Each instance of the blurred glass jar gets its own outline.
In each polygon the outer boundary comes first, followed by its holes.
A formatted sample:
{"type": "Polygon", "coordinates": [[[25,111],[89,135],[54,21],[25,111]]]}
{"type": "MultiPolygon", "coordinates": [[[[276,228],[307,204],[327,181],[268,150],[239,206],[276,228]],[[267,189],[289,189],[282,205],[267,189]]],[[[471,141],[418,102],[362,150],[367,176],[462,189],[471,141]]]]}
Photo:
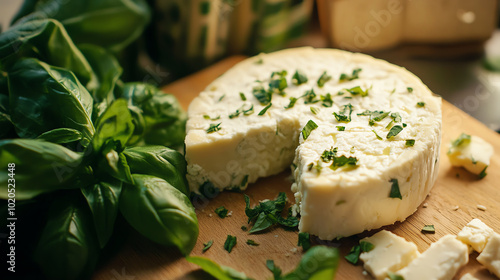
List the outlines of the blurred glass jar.
{"type": "Polygon", "coordinates": [[[147,48],[150,56],[176,76],[186,75],[200,69],[229,54],[237,54],[241,53],[249,55],[281,49],[288,41],[301,35],[306,29],[312,12],[313,0],[149,0],[154,12],[153,26],[149,29],[147,48]]]}
{"type": "Polygon", "coordinates": [[[320,22],[322,31],[329,40],[331,46],[354,51],[373,51],[393,47],[402,43],[438,45],[478,42],[483,42],[491,36],[496,27],[497,21],[497,11],[498,0],[483,0],[479,1],[463,0],[317,0],[320,22]]]}

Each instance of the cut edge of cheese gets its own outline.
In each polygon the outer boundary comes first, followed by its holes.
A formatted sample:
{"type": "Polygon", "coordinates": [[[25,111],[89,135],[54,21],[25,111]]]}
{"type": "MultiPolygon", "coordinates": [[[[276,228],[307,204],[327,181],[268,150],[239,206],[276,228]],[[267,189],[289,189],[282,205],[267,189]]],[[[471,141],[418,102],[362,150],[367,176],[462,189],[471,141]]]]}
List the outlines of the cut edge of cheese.
{"type": "Polygon", "coordinates": [[[480,253],[482,252],[487,243],[489,238],[494,232],[493,230],[479,219],[476,218],[472,220],[465,226],[462,229],[457,235],[457,239],[470,246],[476,251],[480,253]]]}
{"type": "Polygon", "coordinates": [[[481,254],[477,257],[477,261],[486,267],[489,271],[495,275],[500,278],[500,234],[496,233],[493,233],[488,240],[481,254]]]}

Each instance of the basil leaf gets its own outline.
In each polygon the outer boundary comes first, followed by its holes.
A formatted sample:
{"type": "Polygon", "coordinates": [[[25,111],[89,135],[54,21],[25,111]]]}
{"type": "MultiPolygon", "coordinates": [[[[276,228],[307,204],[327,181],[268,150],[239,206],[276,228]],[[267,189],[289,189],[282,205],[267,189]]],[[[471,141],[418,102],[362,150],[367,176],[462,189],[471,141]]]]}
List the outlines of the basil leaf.
{"type": "Polygon", "coordinates": [[[207,258],[195,256],[186,257],[186,260],[201,267],[207,273],[219,280],[252,280],[249,278],[243,273],[237,271],[232,268],[226,266],[220,265],[211,260],[207,258]]]}
{"type": "Polygon", "coordinates": [[[221,218],[223,218],[227,217],[228,211],[229,210],[224,207],[225,206],[221,206],[217,208],[213,211],[221,218]]]}
{"type": "Polygon", "coordinates": [[[162,146],[157,146],[150,145],[144,146],[126,148],[123,152],[132,173],[150,175],[161,178],[186,195],[189,196],[190,192],[186,178],[187,168],[187,164],[183,155],[172,149],[162,146]]]}
{"type": "Polygon", "coordinates": [[[362,241],[361,240],[360,245],[361,252],[368,252],[374,249],[376,247],[371,243],[366,241],[362,241]]]}
{"type": "MultiPolygon", "coordinates": [[[[0,166],[6,166],[10,163],[14,163],[16,167],[16,200],[21,200],[30,199],[40,194],[66,188],[75,188],[80,187],[69,183],[81,169],[80,164],[82,160],[82,156],[62,146],[40,140],[22,139],[0,140],[0,166]]],[[[7,189],[9,177],[7,167],[0,170],[0,198],[7,199],[7,189]]]]}
{"type": "Polygon", "coordinates": [[[204,253],[209,249],[210,249],[213,244],[213,240],[209,240],[208,242],[203,244],[204,245],[204,249],[203,247],[202,251],[204,253]]]}
{"type": "Polygon", "coordinates": [[[306,140],[309,136],[313,130],[314,130],[319,127],[318,126],[314,121],[311,120],[310,119],[302,130],[302,135],[304,140],[306,140]]]}
{"type": "Polygon", "coordinates": [[[82,193],[86,199],[92,213],[95,228],[100,246],[102,248],[107,244],[112,234],[119,207],[119,199],[122,189],[122,182],[115,180],[110,180],[110,182],[104,182],[104,181],[81,188],[82,193]]]}
{"type": "Polygon", "coordinates": [[[324,246],[314,246],[305,253],[296,269],[290,273],[282,277],[283,280],[310,280],[333,279],[337,270],[339,262],[339,252],[337,248],[331,248],[324,246]],[[313,266],[310,264],[316,264],[313,266]]]}
{"type": "Polygon", "coordinates": [[[165,181],[157,177],[146,175],[133,174],[134,185],[124,185],[120,199],[120,211],[132,227],[145,236],[153,241],[163,245],[172,246],[176,246],[184,255],[188,255],[195,245],[198,235],[198,221],[196,217],[195,211],[188,197],[165,181]]]}
{"type": "Polygon", "coordinates": [[[388,182],[391,182],[391,188],[389,196],[391,198],[397,198],[402,199],[402,196],[400,192],[398,180],[396,179],[392,179],[388,182]]]}
{"type": "MultiPolygon", "coordinates": [[[[64,144],[71,143],[77,141],[83,140],[83,136],[81,132],[77,130],[68,128],[57,128],[59,129],[54,129],[41,134],[36,138],[38,139],[57,144],[64,144]]],[[[88,145],[89,144],[85,142],[84,146],[88,145]]]]}
{"type": "Polygon", "coordinates": [[[261,212],[257,218],[252,228],[250,229],[249,233],[253,233],[265,230],[273,225],[277,222],[277,219],[271,215],[264,213],[266,212],[261,212]]]}
{"type": "Polygon", "coordinates": [[[310,234],[306,232],[300,232],[298,236],[298,246],[302,246],[304,252],[311,248],[310,234]]]}
{"type": "Polygon", "coordinates": [[[359,260],[360,252],[361,254],[361,249],[360,245],[356,245],[354,246],[353,246],[348,254],[348,255],[345,256],[345,259],[352,264],[356,265],[359,260]]]}
{"type": "Polygon", "coordinates": [[[51,66],[35,59],[22,59],[15,63],[9,73],[11,121],[15,127],[17,134],[22,138],[34,138],[47,131],[58,128],[68,128],[80,131],[87,142],[93,137],[94,129],[91,120],[93,101],[91,96],[74,75],[69,71],[51,66]]]}
{"type": "Polygon", "coordinates": [[[50,279],[80,279],[86,274],[88,278],[91,271],[92,272],[98,259],[99,249],[99,244],[95,238],[95,230],[92,223],[92,218],[87,206],[83,203],[74,195],[66,196],[57,198],[53,201],[49,210],[48,217],[50,217],[42,231],[41,236],[35,249],[33,255],[35,261],[41,268],[45,276],[50,279]]]}
{"type": "Polygon", "coordinates": [[[278,280],[281,279],[282,274],[282,270],[279,267],[275,266],[275,264],[273,260],[267,260],[266,262],[266,266],[273,274],[273,276],[274,280],[278,280]]]}
{"type": "Polygon", "coordinates": [[[230,253],[237,242],[237,238],[235,236],[229,235],[228,235],[224,244],[224,249],[228,252],[230,253]]]}

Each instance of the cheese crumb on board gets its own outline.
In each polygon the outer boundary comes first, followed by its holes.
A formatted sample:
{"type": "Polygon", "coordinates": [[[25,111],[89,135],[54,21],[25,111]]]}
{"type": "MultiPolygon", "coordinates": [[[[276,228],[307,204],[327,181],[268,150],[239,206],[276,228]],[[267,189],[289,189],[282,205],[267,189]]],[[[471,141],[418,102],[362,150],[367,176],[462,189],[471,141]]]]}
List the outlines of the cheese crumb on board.
{"type": "Polygon", "coordinates": [[[489,271],[495,275],[500,278],[500,235],[496,233],[493,233],[488,240],[484,249],[481,253],[477,258],[477,261],[486,267],[489,271]]]}
{"type": "Polygon", "coordinates": [[[418,257],[411,262],[408,266],[396,272],[396,275],[402,276],[404,280],[420,280],[424,279],[429,280],[451,280],[460,268],[467,263],[469,258],[467,245],[466,245],[458,240],[452,235],[445,235],[434,243],[432,243],[430,247],[418,257]]]}
{"type": "Polygon", "coordinates": [[[476,252],[482,252],[490,236],[494,233],[493,229],[492,229],[480,220],[476,218],[468,223],[457,235],[457,239],[472,247],[476,252]]]}
{"type": "Polygon", "coordinates": [[[487,207],[483,205],[479,205],[475,206],[478,207],[476,208],[482,211],[486,211],[487,209],[487,207]]]}
{"type": "Polygon", "coordinates": [[[482,177],[486,176],[486,170],[490,163],[490,159],[494,153],[493,146],[478,136],[463,134],[456,139],[453,140],[447,154],[450,161],[453,166],[461,166],[470,172],[479,175],[482,177]]]}
{"type": "Polygon", "coordinates": [[[406,266],[414,259],[419,256],[419,253],[417,247],[414,243],[406,241],[405,239],[385,230],[383,230],[370,237],[365,238],[361,240],[373,244],[374,248],[368,252],[361,253],[360,258],[364,263],[364,269],[367,271],[377,279],[385,279],[388,272],[394,272],[406,266]]]}

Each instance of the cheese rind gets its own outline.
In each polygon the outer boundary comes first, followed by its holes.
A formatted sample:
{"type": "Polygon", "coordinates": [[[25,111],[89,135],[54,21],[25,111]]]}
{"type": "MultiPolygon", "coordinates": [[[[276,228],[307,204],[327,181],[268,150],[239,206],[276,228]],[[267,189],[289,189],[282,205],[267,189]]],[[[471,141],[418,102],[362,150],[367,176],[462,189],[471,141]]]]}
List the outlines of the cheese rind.
{"type": "Polygon", "coordinates": [[[405,267],[414,259],[420,255],[419,254],[417,247],[414,243],[406,241],[405,239],[385,230],[383,230],[370,237],[362,239],[362,241],[368,242],[374,245],[374,248],[370,251],[361,253],[359,258],[363,261],[365,270],[366,270],[377,279],[384,279],[387,275],[388,272],[395,272],[405,267]]]}
{"type": "Polygon", "coordinates": [[[470,143],[463,143],[462,145],[454,146],[452,145],[449,149],[448,154],[447,154],[450,161],[453,166],[461,166],[470,172],[475,174],[479,174],[488,167],[490,163],[490,159],[494,153],[493,146],[478,136],[470,135],[470,143]]]}
{"type": "Polygon", "coordinates": [[[498,277],[500,277],[500,234],[493,233],[490,237],[484,249],[481,253],[477,258],[477,261],[486,267],[490,272],[494,274],[498,277]]]}
{"type": "Polygon", "coordinates": [[[199,192],[199,188],[207,182],[219,189],[244,189],[259,178],[278,173],[294,162],[293,174],[295,181],[292,187],[301,217],[299,229],[324,239],[347,236],[403,220],[414,212],[430,191],[437,177],[441,128],[441,99],[434,96],[418,78],[404,69],[366,55],[328,49],[299,48],[264,54],[243,61],[217,79],[191,103],[188,112],[186,144],[187,178],[192,191],[199,192]],[[288,83],[283,95],[272,93],[272,104],[263,115],[258,115],[268,104],[261,104],[253,94],[253,88],[261,86],[267,89],[272,72],[287,70],[285,77],[288,83]],[[321,153],[334,147],[338,147],[337,156],[356,157],[356,168],[330,168],[331,163],[320,162],[321,153]],[[389,116],[369,126],[369,116],[357,115],[367,111],[389,111],[400,116],[402,120],[395,121],[389,116]],[[351,121],[346,123],[336,119],[332,113],[340,113],[349,103],[352,107],[351,121]],[[307,76],[308,82],[295,86],[291,78],[297,69],[307,76]],[[310,119],[318,125],[305,141],[301,131],[310,119]],[[402,199],[389,197],[393,180],[398,181],[402,199]],[[347,81],[339,81],[341,74],[351,75],[354,69],[362,69],[357,78],[347,81]],[[397,136],[388,139],[387,134],[395,124],[404,128],[397,136]],[[248,109],[253,106],[254,113],[230,118],[237,110],[248,109]],[[316,84],[325,71],[332,78],[321,87],[316,84]],[[307,103],[304,94],[312,89],[316,95],[316,101],[307,103]],[[352,94],[345,90],[358,86],[369,95],[352,94]],[[221,123],[218,132],[206,133],[209,125],[221,123]],[[320,97],[331,96],[333,103],[324,105],[320,97]],[[320,174],[310,165],[319,163],[323,167],[320,174]],[[288,108],[291,96],[298,99],[293,108],[288,108]],[[406,146],[407,139],[416,140],[413,146],[406,146]],[[417,102],[425,102],[425,107],[418,107],[417,102]],[[345,131],[338,130],[336,126],[343,126],[345,131]],[[383,138],[378,139],[374,131],[383,138]]]}
{"type": "Polygon", "coordinates": [[[396,272],[396,274],[401,276],[406,280],[419,280],[423,279],[430,280],[451,280],[460,268],[468,262],[468,250],[467,245],[459,241],[452,235],[446,235],[434,243],[432,243],[430,247],[406,267],[396,272]]]}
{"type": "Polygon", "coordinates": [[[476,218],[468,223],[457,235],[457,239],[472,247],[476,251],[480,253],[482,252],[489,238],[494,232],[494,231],[480,220],[476,218]]]}

